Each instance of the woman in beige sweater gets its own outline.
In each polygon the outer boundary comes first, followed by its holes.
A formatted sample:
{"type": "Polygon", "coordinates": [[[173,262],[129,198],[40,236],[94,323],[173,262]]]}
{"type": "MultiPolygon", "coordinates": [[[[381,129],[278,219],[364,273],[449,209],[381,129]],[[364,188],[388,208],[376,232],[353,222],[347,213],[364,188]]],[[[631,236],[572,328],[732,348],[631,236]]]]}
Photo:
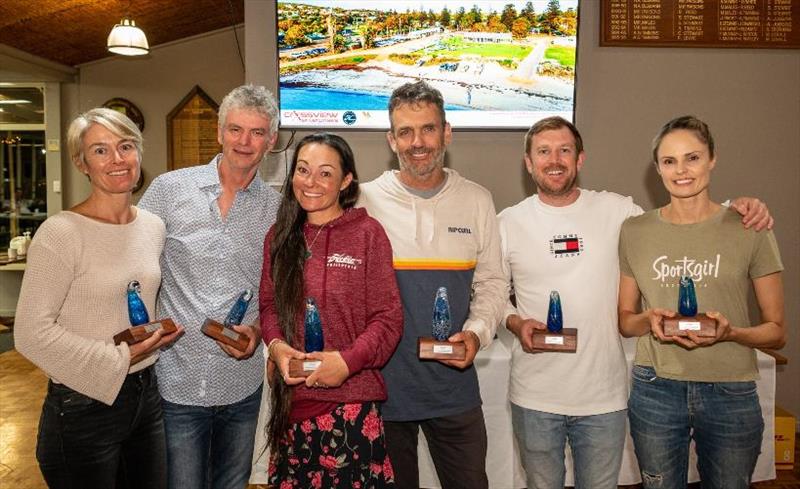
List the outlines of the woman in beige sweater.
{"type": "Polygon", "coordinates": [[[138,128],[125,116],[113,110],[97,108],[80,115],[71,123],[68,133],[68,147],[73,163],[91,182],[91,194],[85,201],[44,221],[32,242],[17,308],[15,342],[17,350],[46,372],[50,380],[39,426],[37,458],[49,488],[112,488],[117,487],[166,488],[165,442],[160,400],[153,366],[159,349],[178,339],[183,330],[164,336],[160,330],[142,343],[114,345],[113,335],[131,326],[127,314],[126,285],[136,279],[141,285],[143,302],[152,315],[161,278],[159,260],[165,237],[165,226],[159,218],[132,205],[132,191],[141,171],[142,137],[138,128]]]}

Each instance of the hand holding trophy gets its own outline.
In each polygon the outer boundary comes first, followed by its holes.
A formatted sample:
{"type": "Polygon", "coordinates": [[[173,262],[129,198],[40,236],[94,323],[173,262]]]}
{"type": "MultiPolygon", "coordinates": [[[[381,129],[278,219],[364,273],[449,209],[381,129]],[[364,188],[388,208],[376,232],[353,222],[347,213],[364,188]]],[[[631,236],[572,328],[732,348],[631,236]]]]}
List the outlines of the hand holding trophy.
{"type": "Polygon", "coordinates": [[[538,352],[561,352],[574,353],[577,349],[577,338],[578,332],[576,328],[563,328],[563,318],[560,297],[558,291],[551,291],[547,319],[547,330],[533,330],[533,351],[538,352]]]}
{"type": "Polygon", "coordinates": [[[663,331],[665,336],[687,336],[690,331],[699,337],[714,337],[716,334],[717,320],[703,313],[697,314],[698,306],[694,284],[690,276],[681,276],[679,283],[679,292],[678,311],[679,315],[671,318],[664,317],[663,322],[663,331]]]}
{"type": "Polygon", "coordinates": [[[176,326],[172,319],[167,318],[151,322],[149,320],[149,315],[143,302],[140,296],[141,288],[139,282],[134,280],[128,283],[126,292],[129,319],[131,327],[113,336],[114,344],[119,344],[123,342],[131,345],[145,340],[158,330],[162,329],[164,334],[170,334],[177,330],[176,326]]]}
{"type": "Polygon", "coordinates": [[[435,360],[464,360],[466,355],[466,346],[463,341],[457,342],[452,342],[448,341],[452,328],[449,303],[446,287],[439,287],[434,298],[434,305],[432,323],[432,337],[419,337],[417,342],[418,358],[426,360],[430,359],[435,360]]]}
{"type": "MultiPolygon", "coordinates": [[[[323,351],[324,342],[321,319],[319,313],[316,302],[311,296],[306,299],[306,306],[304,324],[305,352],[308,353],[319,351],[323,351]]],[[[309,360],[291,359],[289,363],[289,376],[296,378],[308,377],[315,370],[320,366],[321,360],[309,360]]]]}
{"type": "Polygon", "coordinates": [[[205,320],[201,328],[203,333],[212,338],[228,345],[240,351],[244,351],[247,349],[249,342],[247,335],[235,331],[232,326],[241,324],[253,295],[251,290],[248,289],[241,293],[230,310],[225,320],[222,324],[209,318],[205,320]]]}

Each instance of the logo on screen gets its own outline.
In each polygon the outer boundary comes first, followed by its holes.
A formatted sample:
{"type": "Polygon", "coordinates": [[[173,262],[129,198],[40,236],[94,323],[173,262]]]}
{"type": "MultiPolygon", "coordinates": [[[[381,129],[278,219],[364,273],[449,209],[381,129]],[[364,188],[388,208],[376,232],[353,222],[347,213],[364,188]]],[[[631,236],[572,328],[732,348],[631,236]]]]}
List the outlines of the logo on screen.
{"type": "Polygon", "coordinates": [[[355,113],[352,111],[347,111],[343,113],[342,118],[343,122],[348,125],[353,125],[356,121],[357,117],[355,113]]]}

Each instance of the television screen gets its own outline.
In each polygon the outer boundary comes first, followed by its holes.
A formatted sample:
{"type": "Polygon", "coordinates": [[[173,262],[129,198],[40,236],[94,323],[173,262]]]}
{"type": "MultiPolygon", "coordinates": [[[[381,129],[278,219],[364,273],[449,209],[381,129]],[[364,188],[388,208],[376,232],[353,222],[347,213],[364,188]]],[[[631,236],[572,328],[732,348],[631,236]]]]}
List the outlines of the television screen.
{"type": "Polygon", "coordinates": [[[389,125],[387,106],[392,90],[401,84],[422,79],[441,91],[444,97],[449,121],[454,128],[526,128],[539,119],[554,114],[573,120],[579,0],[490,1],[420,0],[282,0],[277,3],[277,41],[279,57],[279,97],[282,128],[328,128],[387,129],[389,125]]]}

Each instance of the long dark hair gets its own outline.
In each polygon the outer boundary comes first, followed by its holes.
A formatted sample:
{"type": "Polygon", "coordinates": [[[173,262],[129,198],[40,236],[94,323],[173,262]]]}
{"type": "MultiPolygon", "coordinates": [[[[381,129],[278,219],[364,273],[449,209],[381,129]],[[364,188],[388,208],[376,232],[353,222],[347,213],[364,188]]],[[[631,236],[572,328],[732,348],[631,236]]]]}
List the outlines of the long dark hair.
{"type": "MultiPolygon", "coordinates": [[[[307,216],[295,197],[292,181],[298,162],[298,156],[302,148],[310,144],[324,144],[338,153],[343,176],[352,175],[352,182],[339,193],[338,202],[344,210],[354,206],[358,198],[359,191],[357,175],[353,153],[347,142],[339,136],[328,133],[316,133],[305,137],[297,143],[290,168],[282,190],[283,198],[277,214],[270,250],[271,276],[275,290],[274,298],[279,324],[285,339],[290,345],[294,346],[294,337],[304,298],[304,279],[303,275],[306,249],[303,228],[307,216]]],[[[271,390],[271,415],[267,428],[270,452],[280,459],[279,442],[289,428],[289,415],[291,403],[291,392],[288,386],[281,381],[276,381],[271,390]]]]}

